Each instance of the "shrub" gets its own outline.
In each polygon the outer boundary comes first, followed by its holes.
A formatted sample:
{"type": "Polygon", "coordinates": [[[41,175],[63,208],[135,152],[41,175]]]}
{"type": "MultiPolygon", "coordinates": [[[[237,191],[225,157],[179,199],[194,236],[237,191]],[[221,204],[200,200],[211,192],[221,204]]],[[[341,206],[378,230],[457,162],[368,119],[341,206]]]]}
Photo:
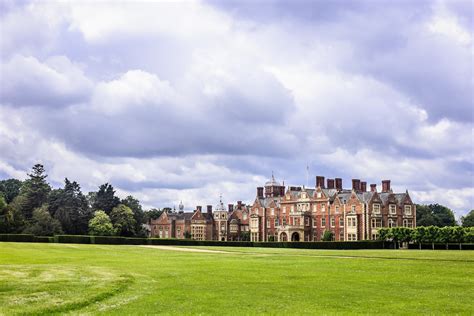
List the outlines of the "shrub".
{"type": "Polygon", "coordinates": [[[53,243],[55,242],[55,238],[54,237],[46,236],[34,236],[34,240],[35,242],[46,243],[53,243]]]}

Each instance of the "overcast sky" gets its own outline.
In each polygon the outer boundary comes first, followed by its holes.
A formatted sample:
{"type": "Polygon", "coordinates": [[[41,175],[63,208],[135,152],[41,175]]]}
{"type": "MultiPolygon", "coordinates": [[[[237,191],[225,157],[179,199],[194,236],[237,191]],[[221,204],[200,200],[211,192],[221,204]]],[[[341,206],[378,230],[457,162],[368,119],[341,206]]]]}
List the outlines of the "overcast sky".
{"type": "Polygon", "coordinates": [[[288,185],[306,185],[309,165],[309,186],[314,187],[316,175],[344,178],[344,187],[350,187],[350,178],[357,178],[380,185],[381,179],[391,179],[395,192],[408,190],[416,203],[440,203],[453,208],[458,216],[474,208],[473,9],[471,1],[227,1],[158,3],[142,2],[30,2],[0,0],[1,63],[0,74],[0,179],[26,177],[26,172],[36,163],[45,164],[52,186],[61,186],[65,176],[79,182],[85,192],[95,190],[101,183],[112,183],[121,197],[131,194],[140,199],[146,208],[172,206],[182,200],[188,210],[197,205],[216,204],[222,192],[224,204],[237,201],[253,202],[257,187],[267,181],[273,171],[277,180],[288,185]]]}

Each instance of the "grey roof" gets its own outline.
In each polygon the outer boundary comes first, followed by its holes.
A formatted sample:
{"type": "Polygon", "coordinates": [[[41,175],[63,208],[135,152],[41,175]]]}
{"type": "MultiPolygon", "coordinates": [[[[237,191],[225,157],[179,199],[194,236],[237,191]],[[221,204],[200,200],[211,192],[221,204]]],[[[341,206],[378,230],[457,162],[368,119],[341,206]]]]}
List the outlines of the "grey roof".
{"type": "Polygon", "coordinates": [[[279,207],[281,198],[279,197],[267,197],[263,198],[260,198],[259,201],[262,206],[266,208],[269,207],[272,201],[279,207]]]}
{"type": "Polygon", "coordinates": [[[365,202],[363,203],[368,203],[372,198],[374,194],[374,192],[359,192],[361,193],[357,193],[357,195],[361,201],[365,202]]]}

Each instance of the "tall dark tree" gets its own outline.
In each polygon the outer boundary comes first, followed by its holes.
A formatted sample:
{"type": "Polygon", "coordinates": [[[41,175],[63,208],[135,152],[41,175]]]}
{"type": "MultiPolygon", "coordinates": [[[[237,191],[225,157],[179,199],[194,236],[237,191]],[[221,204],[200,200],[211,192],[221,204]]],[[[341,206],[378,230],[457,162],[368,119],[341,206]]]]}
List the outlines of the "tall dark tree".
{"type": "Polygon", "coordinates": [[[94,199],[92,206],[93,211],[101,210],[105,211],[107,215],[111,215],[110,214],[113,208],[120,204],[120,199],[115,196],[115,192],[113,186],[107,183],[105,183],[99,187],[99,189],[94,199]]]}
{"type": "Polygon", "coordinates": [[[122,199],[121,204],[128,206],[131,210],[132,210],[134,219],[136,223],[134,231],[135,231],[136,236],[142,237],[146,237],[147,233],[146,232],[142,225],[143,224],[145,223],[145,215],[139,200],[130,195],[131,196],[128,196],[124,199],[122,199]]]}
{"type": "Polygon", "coordinates": [[[27,175],[30,177],[23,184],[21,188],[20,194],[23,198],[21,202],[21,210],[26,220],[32,219],[32,214],[34,209],[42,206],[47,200],[51,189],[50,185],[46,181],[47,176],[45,173],[44,167],[40,164],[36,164],[32,169],[32,173],[27,175]]]}
{"type": "Polygon", "coordinates": [[[164,211],[159,209],[153,208],[149,210],[144,212],[144,222],[147,223],[152,219],[158,219],[161,215],[163,212],[164,211]]]}
{"type": "Polygon", "coordinates": [[[49,197],[49,210],[53,217],[60,222],[65,233],[70,234],[87,234],[89,221],[92,217],[92,213],[89,207],[87,199],[83,194],[78,183],[74,181],[72,182],[66,178],[64,188],[55,190],[52,191],[49,197]]]}
{"type": "Polygon", "coordinates": [[[461,218],[461,222],[463,227],[474,227],[474,210],[471,210],[466,216],[462,217],[461,218]]]}
{"type": "Polygon", "coordinates": [[[0,195],[3,195],[7,204],[11,203],[15,197],[19,195],[22,184],[22,181],[15,179],[6,179],[8,180],[4,180],[0,181],[0,195]]]}
{"type": "Polygon", "coordinates": [[[417,226],[438,226],[436,227],[452,226],[456,225],[455,217],[453,211],[446,207],[442,205],[436,204],[431,204],[429,205],[417,205],[417,215],[416,213],[417,221],[417,226]]]}

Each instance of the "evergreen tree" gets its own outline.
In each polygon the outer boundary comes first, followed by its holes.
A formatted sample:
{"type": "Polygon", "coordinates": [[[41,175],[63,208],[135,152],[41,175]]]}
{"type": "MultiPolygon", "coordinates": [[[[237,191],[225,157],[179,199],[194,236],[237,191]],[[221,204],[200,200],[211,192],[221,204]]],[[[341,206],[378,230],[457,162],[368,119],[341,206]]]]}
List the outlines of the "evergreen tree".
{"type": "Polygon", "coordinates": [[[37,163],[32,169],[32,173],[27,175],[30,177],[23,184],[21,188],[20,194],[23,198],[20,206],[22,213],[25,219],[28,220],[32,218],[33,209],[41,207],[43,203],[47,202],[49,192],[51,191],[51,187],[49,185],[46,181],[47,176],[44,169],[43,165],[37,163]]]}
{"type": "Polygon", "coordinates": [[[80,185],[76,182],[71,182],[66,177],[64,189],[53,190],[49,197],[49,210],[53,217],[60,221],[64,231],[68,234],[87,234],[89,221],[92,216],[86,197],[81,193],[80,185]]]}
{"type": "Polygon", "coordinates": [[[11,203],[15,197],[19,195],[22,184],[22,181],[15,179],[6,179],[8,180],[4,180],[0,181],[0,195],[3,195],[7,204],[11,203]]]}
{"type": "Polygon", "coordinates": [[[417,210],[416,214],[417,222],[417,226],[435,226],[439,227],[450,226],[455,226],[456,224],[455,217],[453,211],[446,207],[442,205],[436,204],[432,204],[428,205],[417,205],[417,210]]]}
{"type": "Polygon", "coordinates": [[[92,209],[95,211],[99,210],[103,210],[106,214],[110,214],[113,208],[120,204],[120,199],[115,196],[115,192],[112,185],[105,183],[99,187],[99,189],[95,197],[93,202],[92,209]]]}

